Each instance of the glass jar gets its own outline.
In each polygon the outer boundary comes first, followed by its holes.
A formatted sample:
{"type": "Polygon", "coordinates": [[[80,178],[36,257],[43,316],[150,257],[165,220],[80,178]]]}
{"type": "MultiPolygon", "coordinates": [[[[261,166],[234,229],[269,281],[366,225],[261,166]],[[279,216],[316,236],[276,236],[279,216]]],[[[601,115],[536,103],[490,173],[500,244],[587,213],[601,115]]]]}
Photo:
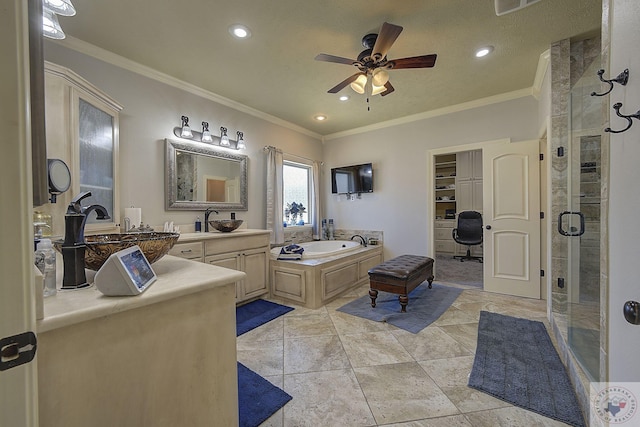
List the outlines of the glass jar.
{"type": "Polygon", "coordinates": [[[52,216],[43,212],[35,211],[33,215],[34,236],[37,238],[44,237],[52,237],[52,216]]]}

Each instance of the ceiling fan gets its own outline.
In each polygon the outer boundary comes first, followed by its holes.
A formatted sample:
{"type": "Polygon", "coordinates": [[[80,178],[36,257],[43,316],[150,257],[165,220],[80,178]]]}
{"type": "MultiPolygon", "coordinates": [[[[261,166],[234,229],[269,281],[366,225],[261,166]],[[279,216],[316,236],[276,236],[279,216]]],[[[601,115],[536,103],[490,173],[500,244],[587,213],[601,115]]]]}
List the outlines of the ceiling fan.
{"type": "Polygon", "coordinates": [[[433,54],[390,60],[385,56],[402,31],[403,27],[384,22],[378,34],[367,34],[362,39],[362,43],[365,48],[358,56],[356,60],[325,54],[316,55],[315,60],[355,66],[359,71],[332,88],[327,93],[337,93],[348,85],[356,92],[362,94],[387,96],[395,90],[389,81],[387,70],[413,68],[429,68],[434,66],[437,55],[433,54]]]}

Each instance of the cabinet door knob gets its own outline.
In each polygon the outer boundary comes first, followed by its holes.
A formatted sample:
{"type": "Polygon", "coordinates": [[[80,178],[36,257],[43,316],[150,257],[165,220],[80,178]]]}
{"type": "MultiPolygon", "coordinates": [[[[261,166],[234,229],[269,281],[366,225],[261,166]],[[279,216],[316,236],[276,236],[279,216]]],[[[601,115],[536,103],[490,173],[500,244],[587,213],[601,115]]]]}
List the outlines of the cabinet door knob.
{"type": "Polygon", "coordinates": [[[491,228],[491,225],[487,225],[486,228],[487,230],[491,230],[492,226],[491,228]]]}

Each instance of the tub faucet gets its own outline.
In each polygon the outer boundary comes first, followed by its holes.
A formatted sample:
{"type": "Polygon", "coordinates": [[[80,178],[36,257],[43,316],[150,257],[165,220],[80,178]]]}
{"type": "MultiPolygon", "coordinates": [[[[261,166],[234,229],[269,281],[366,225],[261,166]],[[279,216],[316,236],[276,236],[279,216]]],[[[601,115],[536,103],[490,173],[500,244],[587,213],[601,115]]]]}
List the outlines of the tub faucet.
{"type": "Polygon", "coordinates": [[[63,284],[62,289],[74,289],[88,286],[86,279],[84,261],[86,246],[84,240],[84,230],[88,214],[95,210],[98,220],[103,220],[110,219],[108,212],[103,206],[95,204],[85,207],[81,207],[81,201],[86,198],[91,196],[91,192],[83,192],[76,196],[68,206],[65,218],[65,237],[62,246],[63,261],[64,267],[63,284]]]}
{"type": "Polygon", "coordinates": [[[360,235],[353,235],[350,240],[355,240],[353,239],[357,237],[361,240],[361,244],[365,247],[367,247],[367,243],[366,239],[365,239],[360,235]]]}
{"type": "Polygon", "coordinates": [[[205,232],[209,232],[209,217],[212,212],[214,212],[217,214],[219,214],[219,212],[210,208],[209,208],[205,211],[204,215],[205,227],[205,232]]]}

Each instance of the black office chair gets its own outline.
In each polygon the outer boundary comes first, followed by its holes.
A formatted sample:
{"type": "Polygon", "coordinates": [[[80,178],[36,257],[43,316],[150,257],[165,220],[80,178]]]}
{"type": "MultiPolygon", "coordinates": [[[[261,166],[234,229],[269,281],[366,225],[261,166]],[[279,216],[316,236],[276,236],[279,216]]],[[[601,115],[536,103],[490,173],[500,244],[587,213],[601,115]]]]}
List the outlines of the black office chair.
{"type": "Polygon", "coordinates": [[[481,264],[484,259],[480,256],[471,256],[470,250],[472,245],[480,245],[483,241],[483,227],[482,216],[479,212],[473,211],[463,211],[458,214],[458,219],[457,228],[452,229],[452,236],[455,242],[467,246],[467,250],[466,255],[460,256],[454,256],[454,258],[460,258],[460,261],[477,259],[481,264]]]}

